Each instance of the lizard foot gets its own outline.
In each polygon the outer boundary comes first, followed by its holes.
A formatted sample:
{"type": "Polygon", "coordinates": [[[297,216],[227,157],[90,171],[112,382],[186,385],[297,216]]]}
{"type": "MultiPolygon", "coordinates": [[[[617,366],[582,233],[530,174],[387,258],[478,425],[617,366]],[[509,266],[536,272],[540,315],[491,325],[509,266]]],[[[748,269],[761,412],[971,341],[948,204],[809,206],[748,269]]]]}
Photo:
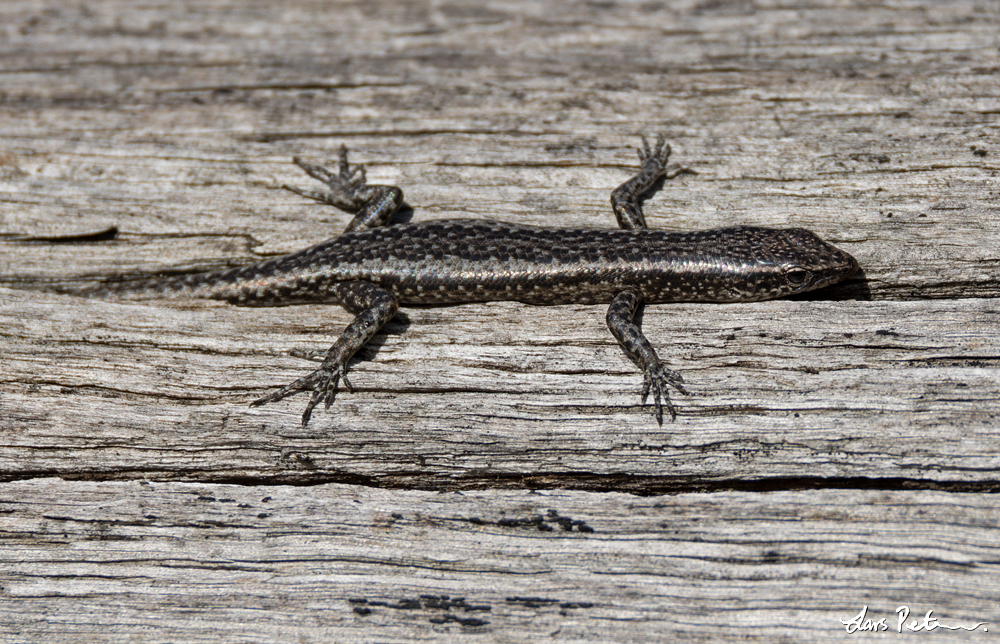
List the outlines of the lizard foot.
{"type": "Polygon", "coordinates": [[[250,406],[255,407],[278,401],[305,391],[313,391],[302,417],[302,427],[306,426],[315,407],[322,401],[327,409],[331,407],[338,389],[338,384],[342,380],[349,391],[353,391],[353,387],[347,377],[345,364],[338,361],[329,361],[312,373],[293,382],[278,391],[253,401],[250,406]]]}
{"type": "Polygon", "coordinates": [[[671,146],[665,142],[663,134],[657,136],[656,144],[651,148],[645,136],[642,137],[643,147],[637,151],[643,170],[647,169],[647,164],[652,165],[651,172],[657,175],[662,175],[666,179],[672,179],[682,174],[698,174],[694,170],[677,164],[669,165],[667,162],[671,153],[671,146]]]}
{"type": "Polygon", "coordinates": [[[346,146],[341,145],[339,152],[339,172],[335,173],[323,166],[306,163],[300,157],[293,157],[293,162],[311,177],[327,185],[330,189],[329,193],[301,189],[283,184],[282,188],[311,199],[339,207],[346,205],[355,210],[364,205],[364,200],[361,196],[362,191],[366,186],[366,171],[364,165],[356,165],[352,168],[348,162],[346,146]]]}
{"type": "Polygon", "coordinates": [[[642,135],[643,148],[638,150],[638,153],[641,165],[645,168],[647,163],[655,163],[659,168],[664,169],[667,167],[667,161],[671,153],[671,149],[670,145],[666,143],[664,136],[661,134],[657,136],[655,146],[651,149],[647,138],[642,135]]]}
{"type": "Polygon", "coordinates": [[[662,425],[663,419],[663,407],[665,405],[673,422],[676,418],[676,410],[668,395],[668,388],[673,387],[686,396],[690,394],[682,385],[683,379],[680,374],[667,368],[661,362],[644,369],[644,382],[641,394],[641,403],[645,404],[648,396],[652,391],[656,412],[656,417],[658,424],[662,425]]]}

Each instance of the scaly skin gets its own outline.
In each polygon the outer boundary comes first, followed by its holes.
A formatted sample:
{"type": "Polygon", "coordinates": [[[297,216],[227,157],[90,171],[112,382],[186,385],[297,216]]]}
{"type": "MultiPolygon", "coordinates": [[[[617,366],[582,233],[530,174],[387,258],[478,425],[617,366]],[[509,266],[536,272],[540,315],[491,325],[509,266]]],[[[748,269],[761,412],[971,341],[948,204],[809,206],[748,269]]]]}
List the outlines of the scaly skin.
{"type": "Polygon", "coordinates": [[[686,233],[648,230],[638,198],[662,177],[671,178],[686,170],[666,165],[671,150],[660,137],[652,148],[643,137],[640,172],[613,192],[611,201],[620,229],[576,229],[526,226],[487,220],[445,220],[389,225],[404,198],[398,186],[366,185],[364,167],[348,165],[346,148],[341,147],[339,173],[294,159],[310,176],[328,185],[328,193],[285,188],[356,215],[343,234],[297,253],[245,267],[221,272],[126,282],[110,282],[76,294],[113,299],[198,298],[222,299],[241,306],[275,306],[322,302],[339,303],[357,316],[328,351],[320,369],[251,404],[259,406],[305,391],[313,392],[301,420],[305,426],[318,403],[331,406],[341,379],[350,388],[345,371],[349,360],[404,304],[447,304],[509,300],[538,305],[609,303],[607,325],[633,362],[644,372],[642,402],[652,392],[657,421],[661,423],[663,405],[674,420],[677,412],[668,395],[669,387],[686,394],[681,375],[667,368],[632,318],[640,305],[673,302],[744,302],[771,299],[816,289],[847,279],[859,268],[855,259],[806,230],[733,227],[686,233]]]}

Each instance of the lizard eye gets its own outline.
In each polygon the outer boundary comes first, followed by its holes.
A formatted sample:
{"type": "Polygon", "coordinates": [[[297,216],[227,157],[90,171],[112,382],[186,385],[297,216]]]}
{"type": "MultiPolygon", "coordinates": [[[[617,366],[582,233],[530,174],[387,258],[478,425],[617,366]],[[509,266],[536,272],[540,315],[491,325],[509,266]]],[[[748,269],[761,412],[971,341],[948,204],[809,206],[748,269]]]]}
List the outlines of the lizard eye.
{"type": "Polygon", "coordinates": [[[792,268],[786,272],[786,277],[789,282],[796,285],[804,283],[809,275],[809,271],[801,268],[792,268]]]}

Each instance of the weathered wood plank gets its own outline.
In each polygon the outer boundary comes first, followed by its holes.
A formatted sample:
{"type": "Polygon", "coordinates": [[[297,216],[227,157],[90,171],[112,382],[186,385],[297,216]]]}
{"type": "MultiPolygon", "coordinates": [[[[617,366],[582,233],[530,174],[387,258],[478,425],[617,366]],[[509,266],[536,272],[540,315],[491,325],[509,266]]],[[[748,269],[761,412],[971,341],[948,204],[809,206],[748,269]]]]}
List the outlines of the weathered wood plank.
{"type": "Polygon", "coordinates": [[[309,365],[283,356],[290,348],[321,348],[348,317],[328,307],[243,311],[201,305],[124,307],[11,291],[4,309],[6,431],[15,436],[1,455],[7,479],[42,474],[274,480],[378,480],[379,484],[438,486],[522,485],[539,471],[567,485],[584,485],[569,474],[609,477],[629,489],[652,491],[690,482],[737,485],[769,478],[862,477],[992,485],[998,248],[989,106],[974,96],[992,86],[981,67],[997,57],[972,5],[955,5],[944,15],[918,5],[890,12],[831,6],[796,14],[797,36],[780,35],[793,23],[781,7],[759,8],[757,25],[773,24],[782,57],[730,39],[744,28],[706,7],[646,8],[680,29],[650,32],[648,10],[579,8],[587,18],[571,24],[545,22],[564,13],[542,4],[526,26],[519,14],[489,11],[367,14],[360,6],[338,5],[336,21],[309,19],[293,10],[260,34],[253,9],[234,9],[225,36],[195,29],[190,18],[159,6],[122,19],[109,1],[78,17],[85,27],[33,54],[58,20],[25,21],[30,37],[11,40],[8,130],[2,215],[9,234],[2,246],[0,274],[8,285],[37,286],[69,277],[213,268],[299,248],[338,231],[347,218],[275,189],[283,182],[306,183],[285,159],[293,153],[324,157],[346,137],[377,179],[404,185],[417,217],[490,216],[525,223],[608,224],[607,191],[629,174],[636,131],[665,130],[697,174],[672,182],[648,205],[652,222],[689,229],[738,222],[809,226],[859,257],[865,278],[827,296],[874,298],[879,304],[810,301],[734,307],[649,307],[645,330],[688,378],[696,395],[683,401],[682,422],[658,429],[637,402],[638,376],[606,332],[599,307],[530,308],[507,304],[407,311],[355,369],[360,393],[343,396],[305,432],[296,425],[302,401],[251,411],[244,406],[262,391],[301,375],[309,365]],[[190,46],[178,34],[248,47],[241,62],[292,33],[279,61],[222,72],[237,59],[190,46]],[[526,56],[506,53],[512,36],[527,44],[540,28],[602,43],[602,50],[555,49],[526,56]],[[30,244],[20,237],[102,230],[112,224],[126,231],[120,241],[81,245],[30,244]],[[137,56],[114,77],[98,74],[103,65],[58,65],[90,47],[137,56]],[[412,20],[459,21],[431,37],[399,26],[412,20]],[[898,98],[899,73],[916,61],[925,77],[898,98]],[[92,455],[63,461],[52,445],[68,445],[92,455]],[[917,456],[895,436],[903,425],[912,443],[933,446],[917,456]],[[857,55],[893,47],[897,57],[873,62],[857,55]],[[364,35],[383,32],[396,48],[391,55],[364,35]],[[913,303],[914,297],[975,297],[984,299],[913,303]],[[801,59],[819,41],[829,48],[822,58],[801,59]],[[682,47],[664,59],[662,38],[682,47]],[[968,427],[973,438],[955,439],[957,425],[968,427]],[[609,35],[608,21],[633,27],[609,35]],[[571,70],[564,75],[548,74],[556,62],[571,70]]]}
{"type": "Polygon", "coordinates": [[[931,611],[944,624],[969,626],[985,621],[976,631],[918,633],[942,642],[991,642],[1000,617],[995,598],[1000,591],[997,549],[1000,514],[993,495],[932,492],[831,491],[689,494],[649,498],[564,491],[447,493],[380,490],[355,486],[261,487],[168,483],[91,483],[41,479],[0,485],[0,605],[0,622],[17,641],[54,642],[51,621],[59,621],[61,641],[108,641],[140,637],[148,642],[289,641],[411,642],[436,641],[538,641],[553,639],[580,642],[719,641],[839,641],[848,639],[844,625],[867,604],[870,619],[884,618],[894,638],[899,605],[911,609],[907,625],[931,611]]]}
{"type": "MultiPolygon", "coordinates": [[[[665,132],[679,161],[699,172],[671,182],[645,206],[652,226],[691,230],[734,223],[805,226],[856,255],[865,274],[822,299],[730,307],[686,305],[646,308],[643,328],[691,384],[678,422],[658,428],[638,400],[639,377],[605,330],[601,307],[530,307],[508,303],[404,311],[353,369],[357,393],[342,395],[304,431],[298,424],[302,400],[250,411],[247,402],[309,368],[287,351],[322,348],[349,317],[331,306],[245,311],[206,303],[120,305],[0,288],[0,637],[17,642],[115,641],[502,641],[831,641],[863,604],[892,626],[897,605],[959,624],[996,621],[995,502],[978,491],[995,491],[1000,226],[996,198],[1000,54],[996,1],[561,3],[228,1],[196,3],[9,0],[0,5],[0,287],[37,287],[69,279],[229,266],[303,248],[340,231],[348,218],[279,190],[280,183],[308,184],[288,158],[327,159],[345,141],[373,180],[403,185],[416,218],[489,217],[530,224],[611,225],[607,193],[632,171],[637,134],[665,132]],[[116,241],[58,246],[25,238],[93,232],[115,225],[123,231],[116,241]],[[328,482],[378,486],[269,486],[328,482]],[[608,490],[675,496],[636,498],[608,490]]],[[[934,641],[983,641],[993,633],[937,632],[934,641]]]]}
{"type": "MultiPolygon", "coordinates": [[[[156,151],[129,150],[129,157],[107,159],[108,148],[94,146],[59,159],[58,180],[35,179],[52,161],[31,160],[31,151],[12,149],[6,153],[16,178],[5,182],[7,241],[3,243],[2,284],[21,287],[72,277],[219,268],[296,250],[336,234],[350,220],[346,214],[302,203],[303,199],[276,189],[281,183],[312,186],[287,160],[294,153],[320,159],[333,155],[337,137],[320,145],[313,142],[283,142],[281,153],[252,144],[223,163],[206,159],[164,164],[156,151]],[[126,232],[118,242],[45,249],[18,240],[25,236],[70,234],[100,230],[113,225],[126,232]],[[96,174],[93,181],[77,183],[72,205],[67,205],[65,174],[96,174]]],[[[852,149],[803,151],[792,146],[772,151],[797,167],[793,177],[767,176],[763,169],[733,168],[733,155],[763,162],[766,153],[751,148],[699,150],[700,143],[675,139],[675,158],[700,174],[671,181],[646,205],[651,226],[692,230],[737,223],[808,227],[857,256],[865,272],[830,295],[885,299],[996,297],[1000,291],[1000,217],[991,195],[997,169],[995,159],[974,157],[971,168],[894,168],[878,174],[853,166],[831,172],[831,155],[847,163],[852,149]]],[[[594,152],[595,141],[582,145],[567,136],[523,136],[501,144],[484,142],[483,137],[448,140],[449,150],[429,149],[422,137],[396,142],[361,143],[354,155],[361,163],[385,157],[372,168],[373,180],[401,184],[417,218],[484,217],[540,225],[614,226],[607,197],[633,167],[635,134],[617,135],[594,152]],[[413,165],[398,167],[387,156],[413,165]]],[[[915,164],[928,164],[933,151],[909,150],[915,164]]]]}
{"type": "Polygon", "coordinates": [[[552,307],[567,324],[544,324],[534,308],[512,303],[408,310],[406,323],[393,323],[371,359],[352,368],[356,393],[342,392],[331,411],[318,414],[306,430],[298,425],[304,399],[253,410],[245,405],[263,392],[307,372],[311,363],[282,355],[289,350],[327,346],[330,329],[348,321],[348,314],[325,307],[291,307],[261,312],[219,305],[123,305],[9,291],[0,306],[0,351],[5,357],[5,440],[0,469],[7,481],[39,473],[107,478],[129,477],[198,480],[372,481],[378,484],[436,489],[537,485],[540,476],[557,485],[605,488],[616,485],[642,492],[708,484],[729,486],[770,479],[852,478],[900,479],[992,485],[1000,457],[996,412],[1000,380],[996,369],[998,308],[995,300],[904,302],[776,302],[739,306],[693,305],[646,307],[643,327],[688,379],[693,396],[682,398],[680,420],[657,427],[649,406],[639,406],[640,377],[603,326],[603,307],[552,307]],[[288,461],[291,451],[308,462],[288,461]]]}
{"type": "Polygon", "coordinates": [[[486,216],[529,223],[610,224],[606,194],[628,174],[636,132],[665,131],[677,148],[677,159],[701,173],[672,183],[650,208],[653,225],[693,229],[732,223],[806,225],[857,254],[866,270],[867,287],[876,298],[997,296],[1000,224],[992,194],[997,173],[994,119],[997,97],[995,31],[977,3],[950,3],[945,11],[919,3],[891,8],[823,6],[800,10],[763,6],[734,22],[705,7],[576,6],[541,3],[528,19],[517,9],[417,10],[401,5],[384,13],[348,3],[285,12],[279,21],[258,22],[266,7],[228,9],[223,34],[202,14],[158,6],[123,15],[107,0],[91,4],[82,15],[69,8],[39,17],[36,3],[12,3],[5,83],[8,109],[0,121],[4,137],[4,223],[9,233],[34,235],[97,229],[111,223],[142,236],[189,235],[197,241],[164,251],[162,243],[139,243],[117,256],[82,248],[72,263],[38,260],[36,247],[5,246],[4,281],[111,271],[215,266],[229,258],[249,260],[247,240],[259,240],[258,252],[289,251],[326,237],[346,219],[265,189],[284,180],[305,181],[286,161],[293,154],[324,158],[346,139],[377,176],[403,184],[420,216],[486,216]],[[571,41],[526,55],[510,49],[512,36],[532,50],[561,32],[571,41]],[[387,51],[364,34],[381,34],[395,49],[387,51]],[[81,28],[64,34],[59,20],[80,20],[81,28]],[[438,25],[425,34],[405,17],[438,25]],[[317,228],[316,217],[335,223],[317,228]]]}

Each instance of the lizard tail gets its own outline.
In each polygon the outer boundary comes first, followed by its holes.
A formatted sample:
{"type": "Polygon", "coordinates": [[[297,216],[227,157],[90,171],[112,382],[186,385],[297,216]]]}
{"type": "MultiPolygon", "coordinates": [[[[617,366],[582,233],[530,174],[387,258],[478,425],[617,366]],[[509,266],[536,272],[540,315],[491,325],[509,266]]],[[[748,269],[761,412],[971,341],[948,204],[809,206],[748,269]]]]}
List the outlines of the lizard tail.
{"type": "Polygon", "coordinates": [[[116,301],[136,301],[160,299],[202,299],[231,300],[239,298],[232,283],[241,269],[236,269],[228,271],[152,277],[137,279],[121,279],[84,287],[76,286],[59,286],[49,289],[54,292],[89,298],[116,301]]]}
{"type": "MultiPolygon", "coordinates": [[[[279,306],[316,300],[315,294],[306,293],[304,297],[298,298],[304,288],[300,276],[293,271],[288,272],[276,271],[276,259],[263,263],[222,271],[104,282],[90,287],[75,287],[54,289],[58,292],[91,298],[118,301],[134,301],[164,299],[209,299],[226,301],[233,304],[245,306],[279,306]]],[[[306,291],[311,284],[305,284],[306,291]]]]}

